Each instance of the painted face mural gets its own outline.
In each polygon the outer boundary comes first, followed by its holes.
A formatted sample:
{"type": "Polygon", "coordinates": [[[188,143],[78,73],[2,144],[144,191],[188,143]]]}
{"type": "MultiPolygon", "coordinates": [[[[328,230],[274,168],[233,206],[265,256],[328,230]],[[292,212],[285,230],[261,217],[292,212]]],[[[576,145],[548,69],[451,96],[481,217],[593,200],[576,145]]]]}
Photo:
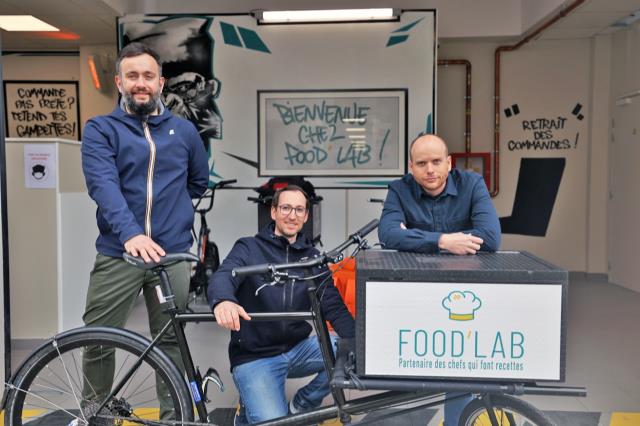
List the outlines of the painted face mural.
{"type": "Polygon", "coordinates": [[[175,114],[190,120],[196,127],[208,151],[211,139],[222,139],[222,117],[216,102],[220,92],[221,83],[213,76],[213,54],[214,42],[209,32],[209,28],[213,19],[209,17],[186,17],[160,18],[154,22],[153,17],[145,16],[136,21],[122,22],[123,45],[136,41],[146,44],[159,54],[162,66],[162,71],[166,81],[162,94],[165,105],[175,114]]]}

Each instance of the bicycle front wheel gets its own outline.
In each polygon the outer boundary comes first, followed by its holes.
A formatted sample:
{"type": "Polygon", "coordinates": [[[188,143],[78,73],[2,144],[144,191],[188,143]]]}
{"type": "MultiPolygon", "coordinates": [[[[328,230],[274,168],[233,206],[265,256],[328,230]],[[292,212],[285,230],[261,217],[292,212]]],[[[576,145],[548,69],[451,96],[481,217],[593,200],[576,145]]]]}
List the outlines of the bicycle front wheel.
{"type": "Polygon", "coordinates": [[[191,398],[182,374],[164,353],[154,348],[135,366],[149,342],[139,335],[124,330],[101,327],[74,329],[55,337],[36,350],[21,366],[12,382],[5,413],[5,425],[16,426],[42,426],[92,425],[101,426],[142,424],[173,425],[176,421],[193,421],[191,398]],[[98,413],[99,407],[117,383],[130,372],[132,373],[123,386],[106,404],[98,413]],[[94,422],[89,421],[95,415],[94,422]]]}
{"type": "MultiPolygon", "coordinates": [[[[514,397],[506,395],[490,395],[491,401],[496,419],[499,426],[555,426],[555,424],[542,412],[530,404],[524,401],[514,397]]],[[[459,422],[459,426],[491,426],[492,424],[487,410],[482,400],[476,398],[466,406],[461,415],[459,422]]]]}

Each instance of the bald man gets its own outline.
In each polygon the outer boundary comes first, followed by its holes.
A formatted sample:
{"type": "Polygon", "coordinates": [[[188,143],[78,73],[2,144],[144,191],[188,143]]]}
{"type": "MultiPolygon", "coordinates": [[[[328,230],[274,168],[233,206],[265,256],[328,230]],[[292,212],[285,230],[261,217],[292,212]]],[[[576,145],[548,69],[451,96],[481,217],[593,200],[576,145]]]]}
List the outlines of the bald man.
{"type": "MultiPolygon", "coordinates": [[[[410,173],[390,185],[378,229],[379,237],[385,248],[425,253],[438,253],[444,251],[460,255],[474,255],[478,250],[495,251],[499,248],[501,237],[500,224],[485,183],[482,177],[474,172],[451,170],[451,159],[445,141],[436,135],[421,135],[410,144],[410,173]]],[[[446,401],[444,426],[457,426],[463,409],[474,398],[460,393],[448,393],[446,398],[458,398],[446,401]]]]}
{"type": "Polygon", "coordinates": [[[499,221],[483,178],[476,173],[451,169],[451,159],[445,141],[436,135],[421,135],[411,143],[409,167],[410,173],[390,185],[378,229],[379,237],[385,248],[425,253],[437,253],[444,251],[461,255],[474,254],[478,251],[495,251],[499,248],[501,237],[499,221]]]}

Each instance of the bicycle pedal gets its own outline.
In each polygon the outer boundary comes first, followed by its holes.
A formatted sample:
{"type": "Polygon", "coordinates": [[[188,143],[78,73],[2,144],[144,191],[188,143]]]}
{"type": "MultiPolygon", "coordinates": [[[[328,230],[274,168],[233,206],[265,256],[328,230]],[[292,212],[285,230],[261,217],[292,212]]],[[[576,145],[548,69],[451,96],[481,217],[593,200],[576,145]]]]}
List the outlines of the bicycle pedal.
{"type": "Polygon", "coordinates": [[[207,371],[202,381],[202,391],[204,396],[206,397],[209,382],[213,382],[218,388],[222,392],[224,392],[224,385],[216,369],[210,367],[207,371]]]}

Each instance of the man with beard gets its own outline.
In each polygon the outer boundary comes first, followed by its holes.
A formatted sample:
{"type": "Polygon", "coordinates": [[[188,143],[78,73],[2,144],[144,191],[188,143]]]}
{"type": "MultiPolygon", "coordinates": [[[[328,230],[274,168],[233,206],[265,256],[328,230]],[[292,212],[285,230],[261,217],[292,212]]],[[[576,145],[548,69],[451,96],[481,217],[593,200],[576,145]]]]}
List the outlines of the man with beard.
{"type": "MultiPolygon", "coordinates": [[[[168,252],[185,252],[192,246],[191,230],[194,215],[191,199],[201,196],[206,189],[208,181],[207,153],[193,124],[170,113],[159,100],[164,82],[157,54],[143,44],[133,42],[122,49],[116,63],[115,83],[121,95],[120,104],[108,115],[95,117],[88,121],[83,132],[82,165],[89,194],[96,203],[99,234],[96,243],[98,254],[91,274],[83,319],[86,325],[123,327],[140,291],[144,293],[151,333],[154,337],[168,320],[154,289],[159,282],[158,277],[126,263],[122,257],[123,252],[142,257],[146,262],[157,261],[168,252]]],[[[113,356],[102,355],[97,347],[85,352],[83,357],[84,383],[83,396],[84,400],[100,400],[110,393],[113,377],[113,356]]],[[[190,275],[188,263],[182,262],[168,267],[167,271],[174,288],[176,305],[183,309],[186,305],[190,275]]],[[[181,363],[175,336],[172,331],[163,336],[158,345],[181,367],[181,363]]],[[[157,387],[161,419],[172,418],[171,407],[164,402],[170,397],[161,382],[157,387]]]]}

